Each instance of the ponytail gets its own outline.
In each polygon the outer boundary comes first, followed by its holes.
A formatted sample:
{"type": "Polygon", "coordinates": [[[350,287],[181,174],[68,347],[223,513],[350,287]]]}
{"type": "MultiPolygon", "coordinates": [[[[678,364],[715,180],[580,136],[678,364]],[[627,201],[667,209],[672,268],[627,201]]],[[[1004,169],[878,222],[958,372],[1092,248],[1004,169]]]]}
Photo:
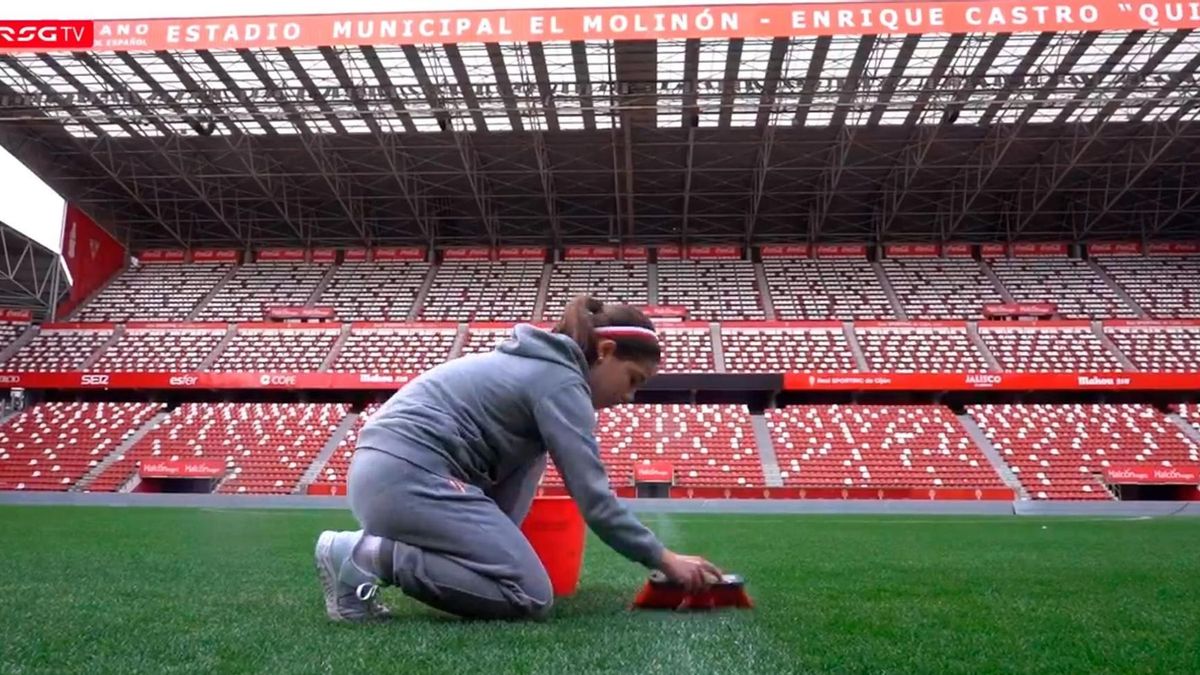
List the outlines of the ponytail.
{"type": "Polygon", "coordinates": [[[617,345],[615,356],[622,359],[643,359],[658,363],[661,359],[661,349],[655,333],[653,323],[637,308],[627,305],[616,305],[606,306],[602,301],[587,295],[578,295],[569,302],[559,323],[554,327],[553,332],[569,336],[582,350],[589,365],[594,364],[598,357],[597,348],[600,338],[612,339],[617,345]],[[627,328],[632,330],[620,331],[616,328],[627,328]]]}

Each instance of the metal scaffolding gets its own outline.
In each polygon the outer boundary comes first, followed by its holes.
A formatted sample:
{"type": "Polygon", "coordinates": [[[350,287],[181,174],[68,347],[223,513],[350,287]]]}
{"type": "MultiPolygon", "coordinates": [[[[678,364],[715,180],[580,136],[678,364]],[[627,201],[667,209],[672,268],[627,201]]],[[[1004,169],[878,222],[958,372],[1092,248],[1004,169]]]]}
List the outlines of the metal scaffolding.
{"type": "Polygon", "coordinates": [[[1196,236],[1200,179],[1192,168],[1200,146],[1200,35],[1187,30],[1096,33],[953,34],[471,44],[0,55],[0,140],[65,196],[132,247],[423,244],[428,245],[831,241],[984,241],[1196,236]]]}

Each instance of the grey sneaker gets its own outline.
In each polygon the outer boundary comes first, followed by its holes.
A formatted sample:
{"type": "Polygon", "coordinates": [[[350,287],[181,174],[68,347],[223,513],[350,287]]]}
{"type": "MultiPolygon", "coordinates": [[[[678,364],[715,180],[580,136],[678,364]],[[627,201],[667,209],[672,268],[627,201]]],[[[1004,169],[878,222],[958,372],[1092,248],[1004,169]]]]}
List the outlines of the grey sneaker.
{"type": "Polygon", "coordinates": [[[315,552],[315,562],[318,575],[323,588],[327,614],[333,621],[367,621],[391,618],[390,611],[377,600],[379,582],[374,576],[361,569],[352,559],[352,551],[359,538],[359,532],[345,532],[323,531],[317,541],[315,552]]]}

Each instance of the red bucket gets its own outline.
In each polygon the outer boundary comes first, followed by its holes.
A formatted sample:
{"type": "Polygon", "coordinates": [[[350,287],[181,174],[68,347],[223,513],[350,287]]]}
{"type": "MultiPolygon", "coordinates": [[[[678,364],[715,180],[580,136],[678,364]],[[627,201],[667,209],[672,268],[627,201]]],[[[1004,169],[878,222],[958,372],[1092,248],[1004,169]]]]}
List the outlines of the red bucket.
{"type": "Polygon", "coordinates": [[[586,533],[585,523],[576,505],[571,498],[564,496],[536,497],[528,514],[520,527],[538,556],[549,576],[555,596],[569,596],[575,592],[581,574],[586,533]]]}

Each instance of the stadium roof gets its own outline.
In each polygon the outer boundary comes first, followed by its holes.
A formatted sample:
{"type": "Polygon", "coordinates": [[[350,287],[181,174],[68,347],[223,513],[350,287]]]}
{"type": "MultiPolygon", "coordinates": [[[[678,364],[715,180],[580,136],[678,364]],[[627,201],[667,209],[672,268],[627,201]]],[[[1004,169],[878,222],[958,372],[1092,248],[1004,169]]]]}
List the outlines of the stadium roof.
{"type": "Polygon", "coordinates": [[[54,307],[63,300],[70,290],[69,276],[60,255],[0,221],[0,307],[31,310],[35,319],[46,320],[52,316],[54,307]]]}
{"type": "MultiPolygon", "coordinates": [[[[64,195],[136,248],[192,244],[539,243],[630,241],[852,241],[1161,238],[1196,236],[1200,183],[1190,165],[1200,153],[1199,33],[1178,20],[1168,29],[1130,24],[1106,31],[1059,30],[1113,22],[1045,22],[1041,33],[930,32],[914,22],[910,34],[870,35],[863,25],[821,31],[814,11],[800,29],[755,28],[775,15],[730,7],[739,27],[698,33],[696,8],[687,11],[688,30],[670,31],[674,7],[648,39],[616,39],[612,16],[654,22],[650,10],[605,10],[601,30],[583,31],[574,10],[542,13],[545,26],[566,25],[558,40],[538,41],[520,28],[505,42],[480,41],[480,17],[506,15],[518,28],[529,12],[431,15],[452,27],[466,15],[473,23],[445,42],[423,43],[404,35],[404,15],[393,15],[396,38],[380,15],[96,24],[96,46],[89,50],[0,52],[0,140],[64,195]]],[[[912,4],[921,11],[963,3],[912,4]]],[[[713,10],[715,27],[725,26],[723,11],[713,10]]]]}

